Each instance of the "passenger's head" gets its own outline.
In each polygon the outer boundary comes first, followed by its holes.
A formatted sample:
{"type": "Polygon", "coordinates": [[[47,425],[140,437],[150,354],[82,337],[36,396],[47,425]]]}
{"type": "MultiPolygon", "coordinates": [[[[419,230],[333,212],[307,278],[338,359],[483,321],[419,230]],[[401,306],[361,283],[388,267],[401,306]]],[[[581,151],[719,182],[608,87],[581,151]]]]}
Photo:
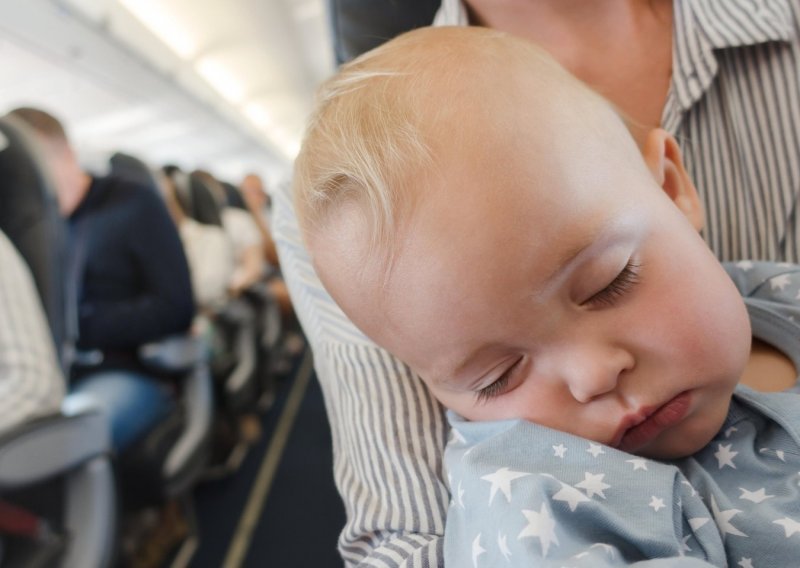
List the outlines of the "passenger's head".
{"type": "Polygon", "coordinates": [[[641,154],[621,119],[608,104],[530,43],[485,28],[418,29],[352,62],[324,86],[296,165],[294,192],[301,227],[318,274],[333,297],[363,333],[410,365],[443,404],[470,420],[521,418],[650,457],[686,456],[706,444],[721,426],[749,353],[750,329],[743,303],[730,280],[698,234],[703,219],[696,190],[685,171],[675,139],[659,129],[649,133],[641,154]]]}
{"type": "Polygon", "coordinates": [[[270,206],[271,199],[267,192],[261,177],[259,175],[251,173],[246,175],[243,179],[240,185],[240,189],[247,204],[252,210],[262,210],[270,206]]]}
{"type": "Polygon", "coordinates": [[[39,109],[30,107],[22,107],[12,110],[7,114],[26,124],[35,134],[45,153],[45,158],[52,172],[57,193],[60,211],[64,215],[71,214],[83,198],[88,187],[87,176],[82,170],[78,160],[70,144],[63,126],[59,120],[49,113],[39,109]]]}

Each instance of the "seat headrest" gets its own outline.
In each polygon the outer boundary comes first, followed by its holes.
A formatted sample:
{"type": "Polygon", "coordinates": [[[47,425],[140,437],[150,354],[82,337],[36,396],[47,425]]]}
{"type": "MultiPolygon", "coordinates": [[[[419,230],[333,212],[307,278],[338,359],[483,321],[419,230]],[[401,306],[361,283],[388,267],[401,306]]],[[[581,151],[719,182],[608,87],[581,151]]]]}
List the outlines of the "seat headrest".
{"type": "Polygon", "coordinates": [[[222,227],[221,206],[213,191],[201,177],[192,173],[189,177],[189,183],[191,195],[192,207],[191,217],[196,221],[200,223],[222,227]]]}
{"type": "Polygon", "coordinates": [[[337,63],[342,64],[404,32],[431,24],[442,0],[417,0],[410,2],[391,0],[329,0],[334,46],[337,63]]]}
{"type": "Polygon", "coordinates": [[[59,213],[55,188],[44,154],[30,128],[14,117],[0,117],[0,228],[14,245],[29,267],[38,290],[56,345],[62,345],[65,330],[64,309],[64,273],[66,234],[64,222],[59,213]]]}
{"type": "Polygon", "coordinates": [[[145,186],[160,194],[155,176],[148,165],[140,159],[128,154],[120,152],[115,152],[110,159],[110,170],[111,175],[142,186],[145,186]]]}

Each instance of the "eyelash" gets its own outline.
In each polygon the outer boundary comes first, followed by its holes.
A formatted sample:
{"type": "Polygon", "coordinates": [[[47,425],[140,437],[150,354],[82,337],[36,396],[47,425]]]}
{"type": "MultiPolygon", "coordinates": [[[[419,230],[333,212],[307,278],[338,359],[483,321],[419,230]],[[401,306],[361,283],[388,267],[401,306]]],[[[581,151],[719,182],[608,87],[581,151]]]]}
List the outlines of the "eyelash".
{"type": "MultiPolygon", "coordinates": [[[[607,306],[611,306],[640,281],[639,274],[641,265],[630,260],[610,284],[583,303],[607,306]]],[[[505,392],[508,383],[515,372],[524,359],[520,358],[500,376],[497,380],[476,392],[477,403],[485,403],[505,392]]]]}
{"type": "Polygon", "coordinates": [[[584,302],[584,304],[593,304],[605,307],[611,306],[640,281],[639,277],[641,265],[637,264],[632,261],[628,261],[626,265],[611,283],[584,302]]]}
{"type": "Polygon", "coordinates": [[[476,398],[478,403],[485,403],[503,393],[506,389],[508,383],[515,371],[523,361],[523,357],[521,357],[496,380],[490,384],[476,392],[476,398]]]}

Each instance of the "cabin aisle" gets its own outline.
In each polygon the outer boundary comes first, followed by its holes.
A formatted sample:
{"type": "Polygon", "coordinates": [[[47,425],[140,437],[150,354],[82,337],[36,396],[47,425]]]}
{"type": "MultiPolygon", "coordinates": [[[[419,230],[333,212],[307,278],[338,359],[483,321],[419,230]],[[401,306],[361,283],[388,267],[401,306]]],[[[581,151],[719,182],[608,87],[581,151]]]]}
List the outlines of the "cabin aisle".
{"type": "Polygon", "coordinates": [[[227,479],[201,484],[195,491],[195,503],[199,526],[200,544],[190,564],[192,568],[228,568],[273,566],[283,568],[324,568],[341,566],[342,562],[336,550],[338,534],[344,523],[344,508],[333,483],[331,439],[320,388],[314,373],[310,351],[306,348],[290,378],[279,385],[276,403],[262,418],[263,434],[256,446],[251,450],[237,473],[227,479]]]}

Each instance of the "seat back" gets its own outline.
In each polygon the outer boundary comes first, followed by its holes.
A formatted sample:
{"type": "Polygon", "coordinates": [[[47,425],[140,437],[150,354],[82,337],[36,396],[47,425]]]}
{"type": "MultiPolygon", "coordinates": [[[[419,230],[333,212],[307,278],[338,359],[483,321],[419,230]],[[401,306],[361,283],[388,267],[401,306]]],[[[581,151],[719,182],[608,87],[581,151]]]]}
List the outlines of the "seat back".
{"type": "Polygon", "coordinates": [[[220,181],[221,184],[225,191],[226,197],[226,202],[227,206],[241,209],[248,210],[246,203],[242,194],[234,185],[228,182],[220,181]]]}
{"type": "Polygon", "coordinates": [[[412,3],[395,0],[329,0],[329,7],[336,60],[340,65],[406,31],[431,24],[442,0],[416,0],[412,3]]]}
{"type": "MultiPolygon", "coordinates": [[[[114,477],[108,456],[110,444],[107,416],[97,408],[79,399],[67,397],[60,413],[23,424],[0,438],[0,492],[31,488],[52,478],[61,478],[64,482],[63,516],[59,522],[70,537],[69,544],[59,559],[59,565],[65,568],[106,567],[112,563],[116,516],[114,477]]],[[[2,117],[0,121],[0,228],[9,238],[28,265],[39,293],[56,346],[63,347],[68,334],[65,285],[66,226],[59,214],[54,184],[50,178],[41,149],[27,126],[12,117],[2,117]]],[[[64,352],[60,349],[64,366],[64,352]]]]}
{"type": "Polygon", "coordinates": [[[221,205],[217,200],[211,188],[196,174],[192,173],[189,177],[189,184],[191,196],[192,208],[190,215],[194,220],[200,223],[213,225],[221,227],[222,221],[220,209],[221,205]]]}
{"type": "Polygon", "coordinates": [[[30,269],[46,314],[55,345],[59,347],[63,346],[66,334],[65,289],[66,227],[59,214],[54,184],[45,165],[42,152],[33,134],[26,125],[11,117],[2,117],[0,121],[0,228],[18,250],[30,269]]]}
{"type": "Polygon", "coordinates": [[[151,189],[160,195],[155,177],[148,165],[138,158],[121,152],[115,152],[110,159],[110,173],[114,176],[151,189]]]}

